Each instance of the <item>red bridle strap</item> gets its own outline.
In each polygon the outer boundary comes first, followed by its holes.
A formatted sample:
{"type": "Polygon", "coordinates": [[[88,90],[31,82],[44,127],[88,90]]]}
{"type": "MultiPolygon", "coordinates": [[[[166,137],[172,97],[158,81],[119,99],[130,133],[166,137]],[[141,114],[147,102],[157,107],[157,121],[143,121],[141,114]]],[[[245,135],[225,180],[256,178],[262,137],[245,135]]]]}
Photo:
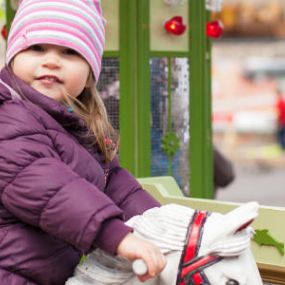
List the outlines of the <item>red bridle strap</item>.
{"type": "Polygon", "coordinates": [[[207,212],[205,211],[200,211],[198,212],[196,211],[192,220],[191,226],[190,230],[188,234],[188,239],[185,254],[183,259],[183,263],[187,262],[191,260],[197,255],[198,247],[200,242],[201,236],[201,231],[205,222],[207,218],[207,212]]]}
{"type": "Polygon", "coordinates": [[[195,285],[206,284],[204,279],[208,279],[203,276],[202,272],[204,268],[209,266],[219,261],[222,258],[215,256],[210,256],[210,255],[197,258],[198,253],[202,237],[203,227],[209,213],[205,211],[195,211],[191,222],[189,226],[187,237],[187,241],[180,261],[178,278],[177,279],[177,285],[186,285],[186,279],[189,279],[190,283],[195,285]]]}
{"type": "Polygon", "coordinates": [[[181,277],[183,278],[188,274],[197,270],[200,268],[203,268],[208,265],[214,263],[219,259],[220,259],[219,257],[215,256],[208,255],[196,260],[194,260],[194,262],[188,265],[185,265],[181,272],[181,277]]]}

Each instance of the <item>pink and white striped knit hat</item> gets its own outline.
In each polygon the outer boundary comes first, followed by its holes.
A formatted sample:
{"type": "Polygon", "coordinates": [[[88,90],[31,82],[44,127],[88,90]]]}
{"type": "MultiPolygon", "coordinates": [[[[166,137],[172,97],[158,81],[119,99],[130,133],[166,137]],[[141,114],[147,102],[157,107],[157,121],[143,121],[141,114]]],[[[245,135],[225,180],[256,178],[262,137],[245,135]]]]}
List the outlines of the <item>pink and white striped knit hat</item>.
{"type": "Polygon", "coordinates": [[[100,0],[21,0],[19,6],[11,27],[8,38],[6,57],[6,64],[9,64],[16,54],[35,44],[52,44],[72,48],[85,58],[90,65],[97,82],[98,80],[101,68],[101,63],[105,42],[105,20],[102,15],[102,10],[100,4],[100,0]]]}

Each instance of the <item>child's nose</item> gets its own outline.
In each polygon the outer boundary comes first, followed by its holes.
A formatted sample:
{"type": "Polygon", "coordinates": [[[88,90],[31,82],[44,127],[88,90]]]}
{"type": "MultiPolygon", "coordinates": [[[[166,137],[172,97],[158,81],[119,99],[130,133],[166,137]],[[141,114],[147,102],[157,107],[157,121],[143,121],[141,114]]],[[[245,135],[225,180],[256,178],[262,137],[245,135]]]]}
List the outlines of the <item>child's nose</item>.
{"type": "Polygon", "coordinates": [[[59,54],[55,51],[48,51],[45,55],[43,61],[43,66],[44,66],[51,69],[55,69],[59,68],[61,64],[60,63],[60,58],[59,54]]]}

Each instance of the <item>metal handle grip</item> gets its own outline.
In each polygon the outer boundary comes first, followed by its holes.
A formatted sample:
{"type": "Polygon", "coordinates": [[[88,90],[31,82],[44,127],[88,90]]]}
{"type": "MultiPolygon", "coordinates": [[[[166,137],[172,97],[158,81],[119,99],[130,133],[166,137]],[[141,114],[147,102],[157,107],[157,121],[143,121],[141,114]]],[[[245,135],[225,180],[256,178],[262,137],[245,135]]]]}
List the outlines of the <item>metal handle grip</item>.
{"type": "Polygon", "coordinates": [[[142,275],[146,274],[148,271],[148,269],[146,263],[145,264],[144,260],[140,259],[136,259],[132,264],[132,268],[134,273],[139,276],[142,275]]]}

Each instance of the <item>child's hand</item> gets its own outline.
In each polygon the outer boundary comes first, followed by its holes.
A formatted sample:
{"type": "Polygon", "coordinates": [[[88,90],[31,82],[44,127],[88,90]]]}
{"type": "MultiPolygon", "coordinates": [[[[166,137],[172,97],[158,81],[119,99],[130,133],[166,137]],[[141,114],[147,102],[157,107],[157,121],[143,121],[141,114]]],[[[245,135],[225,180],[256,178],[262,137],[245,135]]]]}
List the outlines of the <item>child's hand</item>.
{"type": "Polygon", "coordinates": [[[139,280],[143,282],[150,278],[152,278],[159,274],[164,268],[166,264],[166,261],[164,256],[160,251],[158,247],[149,242],[139,238],[132,234],[128,234],[120,243],[117,249],[117,254],[130,260],[143,259],[147,266],[148,272],[144,275],[138,276],[139,280]]]}

